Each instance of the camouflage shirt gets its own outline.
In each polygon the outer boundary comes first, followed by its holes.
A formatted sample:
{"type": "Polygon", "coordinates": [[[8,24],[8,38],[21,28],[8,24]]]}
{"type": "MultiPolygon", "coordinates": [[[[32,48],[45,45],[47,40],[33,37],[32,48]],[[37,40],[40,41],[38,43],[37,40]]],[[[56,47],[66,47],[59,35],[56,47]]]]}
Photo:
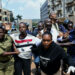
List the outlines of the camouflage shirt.
{"type": "Polygon", "coordinates": [[[6,34],[5,35],[4,39],[1,43],[0,41],[0,61],[5,61],[10,60],[12,56],[11,55],[9,56],[2,56],[2,53],[5,52],[11,52],[12,45],[12,41],[11,37],[6,34]]]}

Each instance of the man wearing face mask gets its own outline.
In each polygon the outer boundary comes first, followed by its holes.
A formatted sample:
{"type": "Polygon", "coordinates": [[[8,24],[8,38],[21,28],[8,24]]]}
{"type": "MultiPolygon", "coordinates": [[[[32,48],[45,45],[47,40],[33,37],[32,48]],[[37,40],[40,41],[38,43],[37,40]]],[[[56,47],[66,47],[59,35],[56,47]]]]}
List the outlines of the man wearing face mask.
{"type": "Polygon", "coordinates": [[[24,73],[24,75],[30,75],[31,73],[31,54],[32,56],[31,52],[31,48],[35,43],[37,45],[42,41],[37,38],[31,35],[26,33],[26,24],[23,22],[22,21],[19,25],[19,29],[20,33],[18,34],[16,34],[12,36],[14,43],[15,44],[14,49],[18,51],[17,55],[15,57],[15,66],[14,64],[15,68],[15,75],[22,75],[22,70],[24,73]]]}

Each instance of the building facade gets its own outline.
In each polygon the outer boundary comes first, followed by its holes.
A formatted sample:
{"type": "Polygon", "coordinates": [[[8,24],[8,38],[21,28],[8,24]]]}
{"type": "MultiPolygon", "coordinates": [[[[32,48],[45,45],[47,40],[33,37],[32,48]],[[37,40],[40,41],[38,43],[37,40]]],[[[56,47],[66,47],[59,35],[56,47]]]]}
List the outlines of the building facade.
{"type": "MultiPolygon", "coordinates": [[[[71,20],[75,23],[74,18],[75,20],[75,0],[46,0],[44,4],[41,6],[40,10],[42,17],[41,15],[41,19],[46,16],[46,15],[48,16],[46,17],[47,19],[49,14],[50,13],[53,11],[55,11],[57,13],[57,17],[60,18],[67,18],[71,20]],[[44,13],[48,11],[49,13],[47,13],[45,16],[44,13]]],[[[44,19],[45,19],[46,18],[44,18],[44,19]]]]}
{"type": "Polygon", "coordinates": [[[44,20],[49,17],[50,9],[50,3],[49,2],[51,1],[47,0],[46,0],[42,6],[41,5],[40,11],[41,17],[41,21],[45,21],[44,20]]]}
{"type": "Polygon", "coordinates": [[[75,25],[75,0],[66,0],[65,4],[66,2],[66,17],[74,22],[75,25]]]}
{"type": "Polygon", "coordinates": [[[7,23],[11,22],[10,19],[12,13],[13,12],[6,9],[2,8],[2,0],[0,0],[0,23],[7,23]]]}
{"type": "Polygon", "coordinates": [[[6,9],[2,9],[4,8],[0,9],[0,23],[10,23],[11,22],[10,19],[12,13],[13,12],[6,9]]]}
{"type": "Polygon", "coordinates": [[[56,12],[58,17],[61,18],[59,17],[64,17],[65,13],[65,8],[64,10],[65,7],[64,0],[46,0],[43,5],[42,5],[40,9],[41,19],[43,21],[48,18],[50,13],[53,11],[55,11],[56,12]],[[64,7],[63,8],[63,6],[64,6],[64,7]]]}

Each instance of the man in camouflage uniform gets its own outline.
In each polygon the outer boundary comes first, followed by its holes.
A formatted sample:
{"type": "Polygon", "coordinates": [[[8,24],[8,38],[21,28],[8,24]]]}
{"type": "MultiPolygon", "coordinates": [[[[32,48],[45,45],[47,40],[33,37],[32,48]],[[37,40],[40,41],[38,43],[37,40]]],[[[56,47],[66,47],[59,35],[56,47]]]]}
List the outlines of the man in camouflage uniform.
{"type": "Polygon", "coordinates": [[[5,30],[3,26],[1,24],[0,27],[0,75],[13,75],[14,71],[14,64],[12,56],[10,53],[12,48],[12,39],[10,37],[10,35],[9,37],[6,33],[5,35],[5,30]]]}

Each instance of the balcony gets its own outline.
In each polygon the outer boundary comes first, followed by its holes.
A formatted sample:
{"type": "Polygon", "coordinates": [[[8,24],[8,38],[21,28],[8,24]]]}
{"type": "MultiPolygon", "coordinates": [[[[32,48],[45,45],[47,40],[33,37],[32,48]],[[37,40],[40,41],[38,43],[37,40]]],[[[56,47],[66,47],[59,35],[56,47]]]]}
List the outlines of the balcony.
{"type": "Polygon", "coordinates": [[[56,1],[55,3],[54,1],[55,6],[59,4],[60,3],[56,1]]]}
{"type": "Polygon", "coordinates": [[[75,12],[71,11],[67,13],[69,17],[70,16],[73,16],[75,14],[73,13],[75,12]]]}
{"type": "Polygon", "coordinates": [[[61,0],[56,0],[57,2],[61,2],[61,0]]]}
{"type": "Polygon", "coordinates": [[[60,4],[57,9],[59,11],[63,10],[62,9],[62,6],[60,4]]]}
{"type": "Polygon", "coordinates": [[[74,0],[66,0],[66,4],[72,3],[74,0]]]}
{"type": "Polygon", "coordinates": [[[75,0],[74,0],[73,4],[75,4],[75,0]]]}

